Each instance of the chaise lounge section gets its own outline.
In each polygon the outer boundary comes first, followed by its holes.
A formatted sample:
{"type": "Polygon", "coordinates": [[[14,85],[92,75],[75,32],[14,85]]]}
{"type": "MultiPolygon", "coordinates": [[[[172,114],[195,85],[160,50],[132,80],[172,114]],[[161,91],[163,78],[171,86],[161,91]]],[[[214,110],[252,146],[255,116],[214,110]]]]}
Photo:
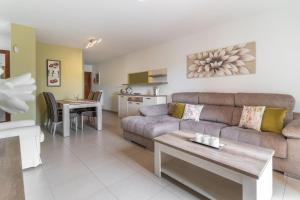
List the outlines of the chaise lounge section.
{"type": "Polygon", "coordinates": [[[292,96],[283,94],[242,93],[202,93],[195,92],[191,93],[176,93],[172,95],[172,102],[168,104],[164,104],[144,107],[140,109],[141,116],[130,116],[122,119],[122,126],[125,138],[129,140],[137,143],[153,151],[153,138],[165,134],[178,130],[182,130],[200,132],[214,136],[230,139],[238,142],[250,144],[267,148],[274,149],[275,153],[273,160],[273,168],[294,177],[300,177],[300,154],[298,153],[300,149],[300,113],[293,113],[295,100],[292,96]],[[255,130],[242,128],[238,127],[242,112],[243,105],[252,106],[263,106],[285,108],[288,110],[285,122],[285,127],[282,134],[266,132],[260,132],[255,130]],[[192,120],[183,120],[175,118],[171,116],[175,103],[199,104],[204,105],[199,122],[192,120]]]}

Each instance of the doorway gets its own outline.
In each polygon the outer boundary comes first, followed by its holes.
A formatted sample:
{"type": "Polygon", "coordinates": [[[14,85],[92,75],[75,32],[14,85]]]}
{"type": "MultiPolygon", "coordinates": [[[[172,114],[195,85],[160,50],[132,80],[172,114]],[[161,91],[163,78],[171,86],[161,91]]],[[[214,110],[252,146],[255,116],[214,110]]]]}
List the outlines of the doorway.
{"type": "MultiPolygon", "coordinates": [[[[6,50],[0,50],[0,67],[3,71],[3,73],[0,77],[2,79],[6,79],[10,77],[10,51],[6,50]]],[[[4,122],[12,120],[11,119],[11,115],[8,113],[7,113],[0,109],[0,122],[4,122]]]]}
{"type": "Polygon", "coordinates": [[[90,72],[84,72],[84,97],[86,100],[88,96],[91,91],[92,77],[92,73],[90,72]]]}

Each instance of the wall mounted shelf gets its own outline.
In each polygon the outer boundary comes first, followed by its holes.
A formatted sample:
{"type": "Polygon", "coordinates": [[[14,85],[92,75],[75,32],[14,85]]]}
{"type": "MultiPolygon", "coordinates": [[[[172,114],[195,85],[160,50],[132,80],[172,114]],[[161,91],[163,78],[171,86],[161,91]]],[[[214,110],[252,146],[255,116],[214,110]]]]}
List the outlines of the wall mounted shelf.
{"type": "Polygon", "coordinates": [[[151,82],[147,83],[143,83],[131,84],[121,84],[124,86],[137,86],[142,85],[140,86],[154,85],[159,85],[168,84],[168,82],[151,82]]]}
{"type": "Polygon", "coordinates": [[[147,76],[149,77],[156,78],[163,77],[167,77],[167,74],[154,74],[152,75],[147,76]]]}

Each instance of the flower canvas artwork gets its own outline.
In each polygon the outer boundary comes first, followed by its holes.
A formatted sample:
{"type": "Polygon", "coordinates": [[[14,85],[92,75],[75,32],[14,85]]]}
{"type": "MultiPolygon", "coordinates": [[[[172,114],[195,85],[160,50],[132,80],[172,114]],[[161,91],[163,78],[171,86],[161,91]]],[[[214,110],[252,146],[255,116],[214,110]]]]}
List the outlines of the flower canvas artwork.
{"type": "Polygon", "coordinates": [[[61,64],[59,60],[47,60],[47,86],[50,87],[59,87],[61,84],[61,64]]]}
{"type": "Polygon", "coordinates": [[[187,56],[187,78],[191,79],[194,78],[219,77],[229,76],[236,75],[241,75],[252,74],[256,73],[256,42],[248,42],[250,43],[245,43],[218,49],[192,54],[187,56]]]}

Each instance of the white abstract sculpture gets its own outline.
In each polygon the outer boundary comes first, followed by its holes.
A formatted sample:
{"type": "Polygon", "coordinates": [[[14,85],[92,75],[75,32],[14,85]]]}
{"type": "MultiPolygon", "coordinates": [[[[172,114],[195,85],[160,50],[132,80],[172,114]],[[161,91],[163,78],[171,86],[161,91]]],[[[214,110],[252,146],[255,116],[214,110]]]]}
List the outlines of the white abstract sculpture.
{"type": "MultiPolygon", "coordinates": [[[[4,110],[5,112],[14,113],[23,113],[28,111],[29,107],[26,103],[26,101],[32,101],[36,98],[35,97],[32,93],[36,90],[35,80],[32,78],[30,73],[28,73],[17,77],[6,79],[0,79],[0,109],[4,110]]],[[[2,69],[0,71],[0,75],[4,73],[2,69]]]]}

